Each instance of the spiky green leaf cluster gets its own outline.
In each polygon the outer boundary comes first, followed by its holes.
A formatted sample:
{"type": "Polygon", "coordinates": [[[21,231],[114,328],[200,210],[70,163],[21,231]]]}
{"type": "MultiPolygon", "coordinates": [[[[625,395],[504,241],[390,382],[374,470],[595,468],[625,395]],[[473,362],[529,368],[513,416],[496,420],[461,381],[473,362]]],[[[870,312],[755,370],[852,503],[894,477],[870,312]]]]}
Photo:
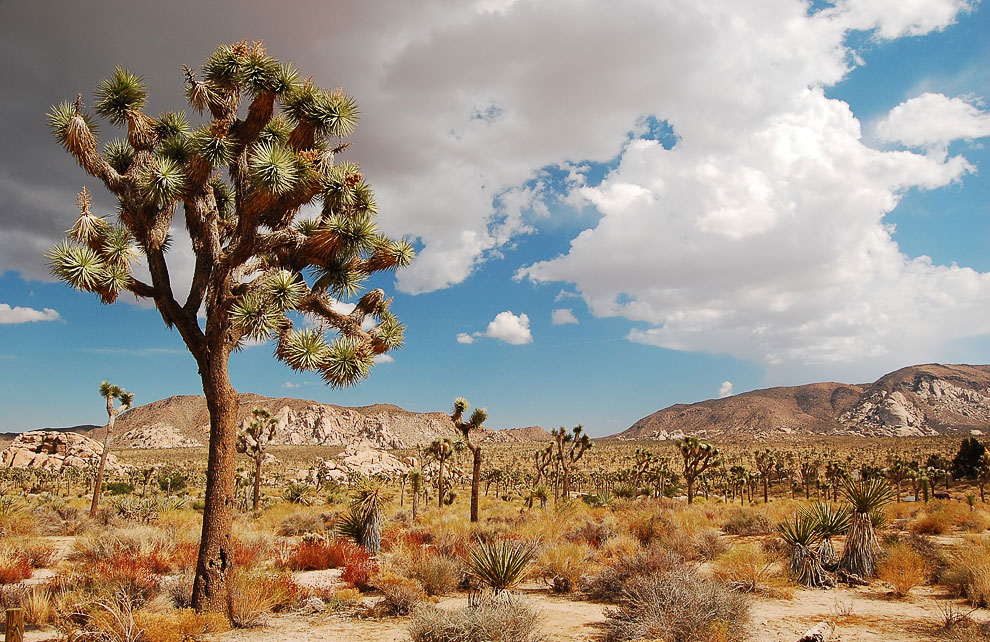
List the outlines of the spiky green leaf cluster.
{"type": "Polygon", "coordinates": [[[252,340],[261,341],[267,340],[277,328],[282,316],[280,311],[265,297],[258,293],[250,293],[239,298],[231,308],[231,319],[233,326],[247,338],[252,340]]]}
{"type": "Polygon", "coordinates": [[[814,518],[804,512],[796,514],[791,521],[783,521],[777,524],[777,529],[779,534],[786,543],[792,546],[803,546],[809,548],[815,544],[821,539],[822,535],[814,518]]]}
{"type": "Polygon", "coordinates": [[[317,265],[312,268],[314,283],[312,287],[313,291],[327,291],[337,298],[349,298],[355,296],[362,288],[368,276],[354,269],[350,261],[346,260],[333,260],[321,265],[317,265]]]}
{"type": "Polygon", "coordinates": [[[164,139],[180,135],[185,136],[189,134],[190,128],[189,122],[187,116],[182,112],[165,112],[159,115],[154,128],[156,136],[160,139],[164,139]]]}
{"type": "Polygon", "coordinates": [[[280,144],[262,143],[255,146],[249,161],[249,167],[252,178],[255,184],[272,194],[281,195],[290,192],[295,188],[300,177],[300,170],[298,160],[290,149],[280,144]]]}
{"type": "Polygon", "coordinates": [[[217,206],[218,215],[221,220],[225,220],[232,214],[235,203],[235,196],[232,188],[224,180],[217,176],[214,176],[209,183],[213,190],[214,196],[217,206]]]}
{"type": "Polygon", "coordinates": [[[160,207],[164,207],[179,197],[183,188],[185,177],[181,164],[170,158],[156,155],[150,161],[141,178],[141,185],[144,195],[160,207]]]}
{"type": "Polygon", "coordinates": [[[259,134],[257,141],[258,144],[266,143],[274,145],[287,145],[293,129],[283,115],[277,115],[269,121],[259,134]]]}
{"type": "Polygon", "coordinates": [[[143,109],[147,100],[147,89],[141,77],[131,73],[123,67],[117,66],[111,76],[100,81],[94,93],[96,100],[94,107],[97,113],[115,125],[121,125],[126,122],[129,114],[143,109]]]}
{"type": "Polygon", "coordinates": [[[366,350],[357,340],[349,337],[338,337],[331,344],[319,369],[326,383],[336,388],[348,387],[359,382],[368,376],[374,364],[373,355],[370,350],[366,350]]]}
{"type": "Polygon", "coordinates": [[[317,369],[326,358],[330,348],[320,331],[313,329],[305,329],[298,332],[293,332],[280,342],[277,354],[292,369],[298,371],[312,371],[317,369]]]}
{"type": "Polygon", "coordinates": [[[853,512],[863,514],[872,514],[894,500],[894,491],[884,478],[875,477],[867,481],[856,482],[847,478],[844,481],[843,491],[852,508],[853,512]]]}
{"type": "Polygon", "coordinates": [[[525,572],[534,556],[536,548],[533,544],[508,540],[497,540],[490,542],[480,541],[476,547],[471,550],[467,565],[469,573],[497,593],[510,589],[521,581],[525,576],[525,572]]]}
{"type": "Polygon", "coordinates": [[[196,129],[191,138],[191,145],[195,151],[214,167],[219,167],[227,165],[233,160],[234,143],[229,136],[215,136],[209,125],[204,125],[196,129]]]}
{"type": "Polygon", "coordinates": [[[851,515],[850,511],[844,507],[838,508],[826,502],[818,502],[803,510],[803,514],[814,523],[821,536],[827,538],[839,536],[846,532],[849,526],[851,515]]]}
{"type": "Polygon", "coordinates": [[[358,113],[357,103],[353,98],[339,91],[330,92],[318,89],[310,83],[304,83],[293,88],[286,96],[283,103],[288,113],[298,122],[308,122],[321,135],[339,138],[347,137],[356,129],[358,113]]]}
{"type": "Polygon", "coordinates": [[[266,277],[263,287],[264,292],[276,306],[282,310],[294,309],[302,296],[306,293],[306,285],[296,274],[284,269],[273,271],[266,277]]]}
{"type": "Polygon", "coordinates": [[[70,151],[73,145],[73,139],[82,133],[94,137],[99,131],[98,124],[87,112],[76,110],[76,106],[70,102],[64,101],[52,107],[47,116],[48,126],[52,129],[57,141],[70,151]]]}
{"type": "Polygon", "coordinates": [[[104,146],[103,151],[103,156],[113,169],[121,174],[125,174],[130,167],[134,158],[134,150],[127,141],[116,138],[109,140],[104,146]]]}
{"type": "Polygon", "coordinates": [[[89,246],[75,245],[66,239],[51,248],[46,254],[52,275],[76,289],[99,293],[104,303],[112,303],[129,283],[131,277],[127,263],[107,262],[100,254],[98,250],[89,246]]]}

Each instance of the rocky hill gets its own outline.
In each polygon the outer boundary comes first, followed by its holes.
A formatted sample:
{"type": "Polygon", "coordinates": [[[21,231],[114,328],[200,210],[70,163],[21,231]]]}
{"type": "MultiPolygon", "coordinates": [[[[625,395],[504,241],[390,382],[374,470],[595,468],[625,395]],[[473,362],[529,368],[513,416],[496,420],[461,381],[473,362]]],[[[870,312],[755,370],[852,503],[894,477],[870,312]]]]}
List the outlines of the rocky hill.
{"type": "MultiPolygon", "coordinates": [[[[350,408],[293,398],[272,398],[249,393],[240,394],[238,421],[245,422],[255,406],[266,406],[278,419],[275,443],[297,445],[346,445],[364,439],[379,448],[393,449],[410,448],[420,444],[427,444],[435,438],[458,436],[447,414],[438,412],[420,413],[407,411],[397,406],[384,404],[350,408]]],[[[133,448],[173,448],[205,445],[209,438],[209,416],[204,396],[175,396],[134,408],[120,415],[117,421],[116,447],[133,448]]],[[[509,441],[524,441],[549,439],[549,433],[538,427],[486,432],[486,440],[509,441]]]]}
{"type": "Polygon", "coordinates": [[[614,437],[621,439],[676,439],[686,434],[712,438],[735,436],[768,436],[792,433],[873,436],[915,436],[949,434],[980,434],[990,431],[990,366],[926,364],[904,368],[891,373],[870,384],[819,383],[790,387],[778,387],[744,393],[721,399],[670,406],[641,419],[628,429],[614,437]]]}

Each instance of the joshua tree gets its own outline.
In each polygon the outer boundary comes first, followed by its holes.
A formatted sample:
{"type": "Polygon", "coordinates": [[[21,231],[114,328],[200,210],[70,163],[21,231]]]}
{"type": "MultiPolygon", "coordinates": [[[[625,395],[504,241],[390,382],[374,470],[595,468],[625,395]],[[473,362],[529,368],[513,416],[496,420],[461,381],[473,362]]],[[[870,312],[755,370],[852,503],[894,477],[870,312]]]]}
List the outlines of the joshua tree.
{"type": "Polygon", "coordinates": [[[895,494],[896,502],[900,503],[901,497],[901,483],[910,476],[910,469],[907,464],[900,457],[895,456],[892,461],[886,472],[886,478],[895,484],[895,494]]]}
{"type": "Polygon", "coordinates": [[[765,449],[756,453],[755,460],[756,465],[763,487],[763,495],[764,503],[768,503],[768,486],[771,475],[776,467],[777,461],[775,453],[769,449],[765,449]]]}
{"type": "Polygon", "coordinates": [[[412,497],[412,518],[414,522],[418,519],[419,497],[421,490],[422,492],[423,478],[422,472],[417,466],[409,470],[408,475],[412,497]]]}
{"type": "Polygon", "coordinates": [[[95,485],[90,512],[90,517],[95,517],[97,513],[106,463],[109,453],[111,436],[117,415],[131,406],[133,402],[133,394],[107,381],[102,381],[98,391],[105,400],[108,419],[105,429],[104,443],[96,476],[95,485]],[[115,408],[114,401],[119,399],[120,405],[115,408]]]}
{"type": "Polygon", "coordinates": [[[411,244],[386,238],[375,229],[375,200],[356,163],[337,161],[336,156],[348,146],[340,141],[355,129],[358,110],[354,100],[341,91],[327,91],[302,78],[294,68],[267,55],[262,43],[220,45],[206,60],[201,80],[191,68],[183,67],[188,103],[196,113],[207,113],[207,121],[193,130],[184,114],[169,111],[155,118],[143,113],[149,95],[141,78],[119,67],[95,89],[95,112],[111,124],[126,128],[126,140],[112,139],[100,151],[95,120],[83,107],[82,97],[54,106],[47,117],[57,139],[89,175],[99,179],[117,202],[116,224],[93,213],[91,195],[84,189],[79,199],[80,215],[69,236],[48,253],[53,274],[73,287],[97,294],[104,303],[113,303],[123,291],[153,302],[168,327],[176,329],[197,363],[210,416],[210,440],[203,526],[192,599],[195,609],[222,612],[228,609],[238,397],[229,380],[228,357],[246,341],[276,338],[275,356],[297,370],[318,371],[331,387],[348,386],[368,376],[376,355],[400,347],[404,328],[389,310],[390,301],[379,288],[363,294],[349,313],[342,312],[337,299],[355,299],[369,275],[410,264],[413,254],[411,244]],[[196,261],[186,300],[179,300],[165,258],[173,218],[180,207],[196,261]],[[319,320],[320,326],[295,331],[292,321],[296,312],[319,320]],[[139,255],[146,259],[150,282],[139,279],[130,269],[139,255]],[[316,202],[322,205],[314,219],[296,220],[302,206],[316,202]],[[329,330],[337,331],[332,342],[324,337],[329,330]]]}
{"type": "Polygon", "coordinates": [[[256,512],[259,508],[260,498],[261,473],[268,446],[274,437],[279,420],[266,408],[254,407],[252,411],[252,417],[245,428],[238,436],[236,444],[237,452],[245,454],[254,461],[255,467],[253,485],[252,510],[256,512]]]}
{"type": "Polygon", "coordinates": [[[975,467],[975,477],[980,493],[981,502],[985,503],[985,487],[987,483],[990,483],[990,452],[985,452],[981,459],[980,463],[975,467]]]}
{"type": "Polygon", "coordinates": [[[569,432],[562,426],[551,431],[556,447],[557,460],[560,464],[562,476],[562,496],[567,500],[570,496],[570,489],[571,471],[574,465],[593,444],[587,434],[583,434],[583,425],[578,424],[569,432]]]}
{"type": "Polygon", "coordinates": [[[879,547],[874,529],[874,521],[884,506],[892,501],[893,493],[886,480],[878,477],[864,482],[854,482],[847,479],[844,486],[844,492],[851,505],[851,517],[845,545],[838,567],[847,572],[866,578],[874,575],[879,547]]]}
{"type": "Polygon", "coordinates": [[[709,443],[700,441],[697,437],[690,436],[676,442],[683,459],[683,473],[687,487],[687,498],[689,504],[693,503],[695,481],[704,471],[718,463],[719,451],[709,443]]]}
{"type": "Polygon", "coordinates": [[[452,440],[448,438],[436,439],[432,442],[427,450],[428,454],[437,460],[438,464],[438,475],[437,479],[438,493],[438,507],[442,508],[444,500],[445,492],[444,466],[446,462],[454,452],[454,446],[452,440]]]}
{"type": "Polygon", "coordinates": [[[470,405],[465,398],[457,398],[454,403],[451,419],[457,429],[463,436],[465,444],[472,454],[473,461],[472,468],[470,514],[470,522],[479,522],[479,497],[481,476],[482,450],[480,443],[473,443],[470,438],[471,431],[481,429],[484,422],[487,418],[487,410],[477,407],[472,413],[468,422],[462,422],[463,414],[470,405]]]}

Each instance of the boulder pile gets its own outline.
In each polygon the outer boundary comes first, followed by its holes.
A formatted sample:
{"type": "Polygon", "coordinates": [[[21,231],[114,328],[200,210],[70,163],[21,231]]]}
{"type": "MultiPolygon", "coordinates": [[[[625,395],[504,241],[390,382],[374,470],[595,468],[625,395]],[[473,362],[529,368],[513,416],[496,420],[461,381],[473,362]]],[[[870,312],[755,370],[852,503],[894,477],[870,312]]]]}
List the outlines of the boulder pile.
{"type": "MultiPolygon", "coordinates": [[[[95,440],[76,433],[45,430],[21,433],[0,455],[0,466],[19,468],[38,468],[58,470],[66,466],[75,468],[98,467],[103,445],[95,440]]],[[[109,474],[119,474],[125,472],[125,467],[111,454],[107,458],[106,469],[109,474]]]]}

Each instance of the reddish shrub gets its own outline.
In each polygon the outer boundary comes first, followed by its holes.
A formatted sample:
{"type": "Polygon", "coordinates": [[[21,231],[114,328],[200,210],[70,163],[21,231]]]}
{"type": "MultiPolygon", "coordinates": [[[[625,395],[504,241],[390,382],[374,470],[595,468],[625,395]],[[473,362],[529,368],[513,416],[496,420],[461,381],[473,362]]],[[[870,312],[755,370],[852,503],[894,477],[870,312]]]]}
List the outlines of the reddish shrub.
{"type": "Polygon", "coordinates": [[[191,569],[196,566],[199,549],[199,544],[196,542],[182,542],[175,546],[172,558],[174,566],[178,569],[191,569]]]}
{"type": "Polygon", "coordinates": [[[342,577],[343,580],[350,583],[360,590],[365,591],[373,588],[373,578],[377,576],[378,572],[378,567],[377,562],[373,559],[362,549],[358,549],[361,553],[352,555],[345,565],[342,577]]]}
{"type": "Polygon", "coordinates": [[[32,567],[28,556],[19,552],[15,552],[0,556],[0,584],[9,584],[18,583],[32,576],[32,567]]]}
{"type": "Polygon", "coordinates": [[[308,570],[321,570],[346,566],[348,562],[353,556],[362,554],[367,555],[362,548],[343,538],[336,538],[329,540],[324,539],[310,540],[305,540],[296,545],[288,557],[287,564],[290,569],[295,571],[308,570]]]}
{"type": "Polygon", "coordinates": [[[258,541],[249,543],[236,539],[232,540],[232,556],[236,567],[244,568],[248,568],[256,565],[266,552],[265,547],[262,542],[258,541]]]}

